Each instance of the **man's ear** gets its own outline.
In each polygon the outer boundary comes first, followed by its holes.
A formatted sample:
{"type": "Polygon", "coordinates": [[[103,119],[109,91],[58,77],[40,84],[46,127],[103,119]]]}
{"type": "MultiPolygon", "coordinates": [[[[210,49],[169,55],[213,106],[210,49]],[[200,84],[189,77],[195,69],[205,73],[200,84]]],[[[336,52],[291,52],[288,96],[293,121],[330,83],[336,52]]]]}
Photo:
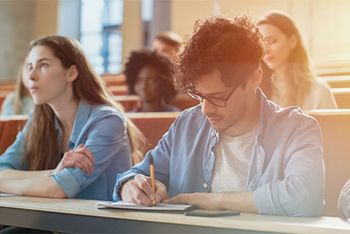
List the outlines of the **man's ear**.
{"type": "Polygon", "coordinates": [[[252,74],[250,78],[250,83],[251,87],[255,90],[260,84],[262,80],[262,78],[263,72],[261,67],[260,67],[256,69],[252,74]]]}
{"type": "Polygon", "coordinates": [[[78,78],[79,74],[78,69],[77,71],[76,65],[72,65],[68,70],[68,77],[67,81],[68,81],[72,82],[78,78]]]}

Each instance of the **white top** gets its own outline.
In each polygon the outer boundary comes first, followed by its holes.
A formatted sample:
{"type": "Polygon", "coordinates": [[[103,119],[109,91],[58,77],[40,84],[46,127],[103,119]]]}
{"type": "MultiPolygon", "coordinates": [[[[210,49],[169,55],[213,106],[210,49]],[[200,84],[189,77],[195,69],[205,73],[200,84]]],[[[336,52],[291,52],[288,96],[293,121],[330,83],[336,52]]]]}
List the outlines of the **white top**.
{"type": "MultiPolygon", "coordinates": [[[[328,85],[320,80],[316,79],[313,82],[311,89],[308,95],[305,97],[303,105],[300,107],[304,110],[319,109],[333,109],[337,108],[336,100],[330,89],[328,85]]],[[[286,107],[288,102],[288,97],[294,96],[289,88],[288,90],[288,85],[283,81],[273,80],[273,84],[275,88],[277,93],[274,94],[271,100],[283,107],[286,107]]]]}
{"type": "Polygon", "coordinates": [[[305,99],[303,104],[302,109],[306,110],[317,109],[332,109],[337,108],[336,100],[329,87],[327,84],[319,80],[315,80],[312,86],[311,90],[309,94],[305,99]]]}
{"type": "Polygon", "coordinates": [[[238,191],[242,191],[246,190],[246,185],[248,176],[249,168],[255,141],[256,137],[256,128],[247,133],[243,135],[235,137],[228,136],[223,134],[219,135],[219,141],[215,148],[216,155],[215,156],[215,162],[212,179],[211,188],[211,192],[238,191]]]}

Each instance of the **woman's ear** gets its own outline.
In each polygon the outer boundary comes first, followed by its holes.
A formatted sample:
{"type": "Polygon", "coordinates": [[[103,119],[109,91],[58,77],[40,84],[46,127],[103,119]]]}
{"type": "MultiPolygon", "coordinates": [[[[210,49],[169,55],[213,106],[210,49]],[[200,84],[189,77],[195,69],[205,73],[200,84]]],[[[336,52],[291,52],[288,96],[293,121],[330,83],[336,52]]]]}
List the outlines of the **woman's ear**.
{"type": "Polygon", "coordinates": [[[293,51],[297,45],[298,41],[298,39],[296,35],[294,34],[290,36],[289,39],[289,40],[290,47],[293,51]]]}
{"type": "Polygon", "coordinates": [[[66,81],[72,82],[77,79],[77,78],[79,75],[79,73],[76,67],[76,65],[72,65],[68,70],[68,80],[66,81]]]}

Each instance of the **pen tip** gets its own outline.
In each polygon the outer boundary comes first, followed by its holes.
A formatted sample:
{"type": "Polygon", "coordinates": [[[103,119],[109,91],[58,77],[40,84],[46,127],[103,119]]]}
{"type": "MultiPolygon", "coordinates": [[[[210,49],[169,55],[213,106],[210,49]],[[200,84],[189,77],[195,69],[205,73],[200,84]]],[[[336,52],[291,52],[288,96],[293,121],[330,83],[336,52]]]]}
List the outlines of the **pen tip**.
{"type": "Polygon", "coordinates": [[[153,160],[153,156],[151,154],[150,159],[150,164],[154,164],[153,160]]]}

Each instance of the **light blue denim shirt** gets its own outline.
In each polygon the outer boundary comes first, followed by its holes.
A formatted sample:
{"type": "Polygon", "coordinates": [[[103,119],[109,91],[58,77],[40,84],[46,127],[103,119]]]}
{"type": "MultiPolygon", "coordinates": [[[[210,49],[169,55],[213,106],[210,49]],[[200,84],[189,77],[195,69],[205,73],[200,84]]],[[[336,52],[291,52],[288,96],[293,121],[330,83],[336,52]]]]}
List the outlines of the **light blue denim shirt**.
{"type": "MultiPolygon", "coordinates": [[[[255,203],[260,214],[302,216],[321,216],[324,204],[324,190],[325,184],[323,154],[320,128],[316,120],[305,114],[298,108],[292,107],[283,109],[267,99],[259,89],[258,94],[260,98],[260,114],[254,148],[246,185],[246,191],[252,191],[255,203]]],[[[154,158],[156,178],[167,186],[169,195],[173,196],[180,193],[209,192],[210,188],[215,159],[215,145],[218,140],[218,134],[211,126],[201,111],[200,105],[183,111],[154,149],[148,152],[144,160],[126,172],[118,175],[113,198],[119,200],[119,189],[123,182],[138,174],[149,175],[149,158],[151,154],[154,158]]]]}
{"type": "MultiPolygon", "coordinates": [[[[73,198],[107,200],[112,200],[113,187],[115,183],[115,178],[117,174],[125,171],[131,167],[131,156],[127,131],[126,122],[122,114],[112,107],[104,105],[97,106],[93,106],[84,101],[80,101],[73,128],[68,145],[70,149],[75,149],[80,144],[84,144],[93,154],[95,159],[94,170],[93,174],[88,174],[77,168],[66,168],[57,173],[52,175],[52,179],[61,187],[69,198],[73,198]]],[[[9,169],[27,170],[27,164],[24,159],[24,151],[25,135],[28,127],[31,121],[30,117],[24,129],[18,133],[16,140],[6,151],[0,158],[0,170],[9,169]]],[[[56,128],[58,132],[58,141],[61,142],[62,136],[62,131],[56,118],[56,128]]]]}

